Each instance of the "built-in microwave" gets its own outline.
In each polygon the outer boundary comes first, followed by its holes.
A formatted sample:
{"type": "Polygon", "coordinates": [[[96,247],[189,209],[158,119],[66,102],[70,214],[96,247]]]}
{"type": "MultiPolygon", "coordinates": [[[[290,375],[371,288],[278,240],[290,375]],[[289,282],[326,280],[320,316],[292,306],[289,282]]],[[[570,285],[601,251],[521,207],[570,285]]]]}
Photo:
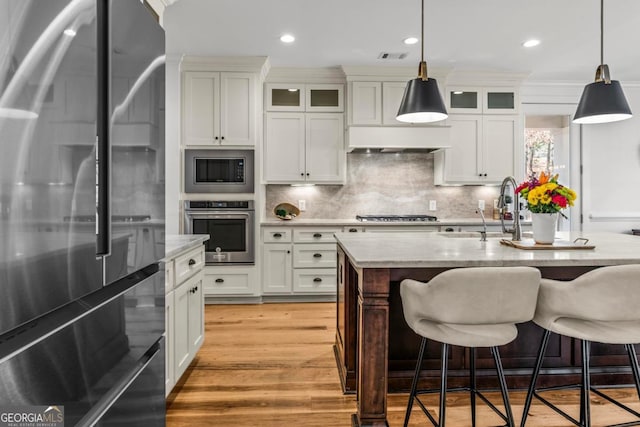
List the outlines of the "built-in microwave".
{"type": "Polygon", "coordinates": [[[192,149],[185,149],[185,169],[184,193],[254,193],[254,150],[192,149]]]}

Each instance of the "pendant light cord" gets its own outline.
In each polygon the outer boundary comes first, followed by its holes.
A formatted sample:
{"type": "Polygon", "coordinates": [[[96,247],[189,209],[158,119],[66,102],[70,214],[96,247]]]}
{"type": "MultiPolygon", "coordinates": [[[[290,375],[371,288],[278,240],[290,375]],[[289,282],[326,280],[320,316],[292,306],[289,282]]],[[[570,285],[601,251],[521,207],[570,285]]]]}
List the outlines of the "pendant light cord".
{"type": "Polygon", "coordinates": [[[600,57],[601,61],[600,62],[601,65],[604,64],[604,11],[604,0],[601,0],[601,4],[600,19],[601,28],[600,41],[601,42],[600,57]]]}
{"type": "Polygon", "coordinates": [[[421,11],[422,15],[421,26],[421,62],[424,62],[424,13],[424,0],[422,0],[422,6],[421,11]]]}

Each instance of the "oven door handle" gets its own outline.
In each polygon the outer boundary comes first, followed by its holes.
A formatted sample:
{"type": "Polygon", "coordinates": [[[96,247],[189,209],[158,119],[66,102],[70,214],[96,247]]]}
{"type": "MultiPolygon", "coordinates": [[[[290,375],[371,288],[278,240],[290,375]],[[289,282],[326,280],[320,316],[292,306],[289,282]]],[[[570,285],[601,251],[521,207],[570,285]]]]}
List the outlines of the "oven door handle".
{"type": "Polygon", "coordinates": [[[229,213],[196,212],[190,211],[185,211],[186,216],[191,219],[236,219],[251,218],[252,213],[237,212],[229,213]]]}

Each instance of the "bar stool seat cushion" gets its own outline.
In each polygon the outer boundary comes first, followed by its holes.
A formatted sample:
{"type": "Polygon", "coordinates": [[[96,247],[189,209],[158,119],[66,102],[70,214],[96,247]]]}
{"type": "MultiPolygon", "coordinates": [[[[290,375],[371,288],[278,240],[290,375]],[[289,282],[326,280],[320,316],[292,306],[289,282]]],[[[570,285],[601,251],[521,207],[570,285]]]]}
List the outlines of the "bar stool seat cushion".
{"type": "Polygon", "coordinates": [[[584,340],[610,344],[623,344],[640,343],[640,284],[640,264],[613,266],[592,270],[571,281],[557,281],[542,278],[536,311],[533,321],[540,326],[555,333],[584,340]]]}
{"type": "Polygon", "coordinates": [[[517,329],[515,325],[511,323],[506,324],[488,325],[456,324],[439,323],[422,319],[413,325],[412,328],[417,334],[439,342],[453,345],[471,347],[491,347],[504,345],[514,340],[517,335],[517,329]]]}

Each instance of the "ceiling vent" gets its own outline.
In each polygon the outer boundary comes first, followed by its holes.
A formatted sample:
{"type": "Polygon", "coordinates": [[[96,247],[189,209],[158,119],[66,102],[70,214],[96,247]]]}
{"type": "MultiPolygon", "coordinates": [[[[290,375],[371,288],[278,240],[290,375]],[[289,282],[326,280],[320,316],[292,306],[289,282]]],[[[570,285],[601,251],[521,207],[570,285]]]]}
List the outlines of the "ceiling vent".
{"type": "Polygon", "coordinates": [[[381,52],[378,57],[378,59],[387,60],[400,60],[405,59],[408,55],[409,54],[405,52],[401,53],[381,52]]]}

